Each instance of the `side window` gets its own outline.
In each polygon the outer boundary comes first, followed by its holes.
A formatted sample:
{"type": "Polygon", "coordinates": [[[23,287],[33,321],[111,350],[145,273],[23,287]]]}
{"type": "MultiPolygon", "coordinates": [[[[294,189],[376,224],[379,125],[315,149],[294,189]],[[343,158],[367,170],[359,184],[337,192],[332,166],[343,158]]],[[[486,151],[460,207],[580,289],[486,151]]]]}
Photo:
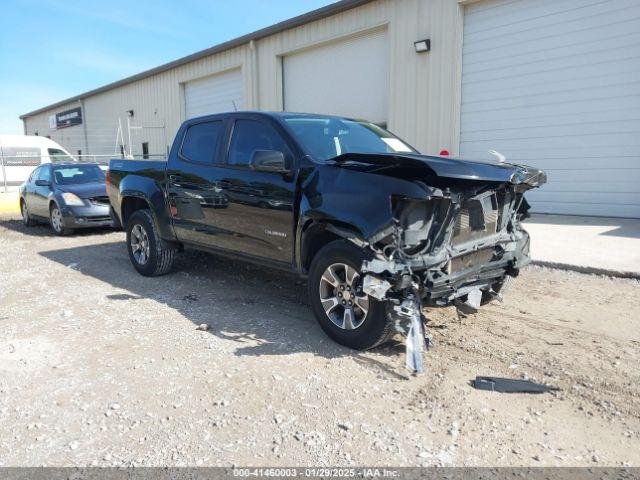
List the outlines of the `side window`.
{"type": "Polygon", "coordinates": [[[189,127],[185,135],[180,152],[181,156],[190,161],[202,163],[214,163],[216,150],[219,142],[220,133],[222,128],[222,121],[215,121],[195,124],[189,127]]]}
{"type": "Polygon", "coordinates": [[[35,169],[31,174],[28,181],[30,183],[35,183],[35,181],[39,179],[39,176],[43,167],[39,167],[35,169]]]}
{"type": "Polygon", "coordinates": [[[290,152],[284,140],[275,129],[264,123],[252,120],[236,120],[234,127],[232,137],[229,149],[228,161],[228,165],[249,167],[252,155],[255,150],[273,150],[283,152],[288,163],[291,156],[290,152]]]}
{"type": "Polygon", "coordinates": [[[38,179],[46,181],[51,182],[51,171],[49,165],[44,165],[41,169],[38,179]]]}

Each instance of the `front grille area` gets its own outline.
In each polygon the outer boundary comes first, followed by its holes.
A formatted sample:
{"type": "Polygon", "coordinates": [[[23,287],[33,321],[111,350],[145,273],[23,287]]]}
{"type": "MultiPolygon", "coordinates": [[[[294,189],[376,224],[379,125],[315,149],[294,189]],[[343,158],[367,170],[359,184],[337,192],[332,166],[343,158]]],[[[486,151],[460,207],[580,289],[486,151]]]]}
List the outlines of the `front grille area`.
{"type": "Polygon", "coordinates": [[[452,241],[453,245],[459,244],[485,237],[495,233],[499,231],[500,208],[497,195],[493,192],[492,191],[464,202],[456,218],[452,241]]]}
{"type": "Polygon", "coordinates": [[[90,202],[95,205],[106,206],[110,205],[109,198],[108,196],[96,196],[98,197],[94,197],[90,198],[90,202]]]}
{"type": "Polygon", "coordinates": [[[450,268],[451,273],[454,273],[466,270],[489,262],[493,259],[494,251],[493,247],[470,253],[451,259],[450,268]]]}
{"type": "Polygon", "coordinates": [[[99,223],[111,221],[111,217],[108,215],[104,216],[100,216],[82,217],[79,220],[83,222],[90,223],[94,222],[99,223]]]}

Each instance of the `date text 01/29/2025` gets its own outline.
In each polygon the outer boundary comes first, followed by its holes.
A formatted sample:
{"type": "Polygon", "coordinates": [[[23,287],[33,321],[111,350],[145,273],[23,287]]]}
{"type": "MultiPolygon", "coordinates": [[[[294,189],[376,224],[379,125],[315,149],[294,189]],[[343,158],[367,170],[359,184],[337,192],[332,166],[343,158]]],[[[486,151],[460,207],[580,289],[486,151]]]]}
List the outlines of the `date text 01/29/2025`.
{"type": "Polygon", "coordinates": [[[397,469],[379,468],[331,468],[323,467],[295,468],[245,468],[233,469],[233,477],[265,477],[269,478],[274,477],[289,477],[320,478],[398,478],[401,472],[397,469]]]}

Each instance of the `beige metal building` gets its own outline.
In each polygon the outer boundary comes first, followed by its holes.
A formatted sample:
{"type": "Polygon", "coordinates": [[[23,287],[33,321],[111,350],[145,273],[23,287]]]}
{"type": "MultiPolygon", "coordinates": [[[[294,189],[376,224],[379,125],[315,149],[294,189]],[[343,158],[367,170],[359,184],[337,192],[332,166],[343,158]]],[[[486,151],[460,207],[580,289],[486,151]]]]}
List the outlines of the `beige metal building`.
{"type": "Polygon", "coordinates": [[[345,0],[22,116],[26,133],[49,136],[71,151],[86,154],[112,154],[122,149],[135,155],[165,155],[180,124],[186,118],[235,109],[287,110],[337,114],[368,119],[385,125],[424,153],[436,154],[442,150],[471,159],[488,159],[491,148],[502,152],[510,160],[547,169],[551,181],[542,189],[529,193],[535,211],[554,213],[640,217],[640,3],[635,0],[345,0]]]}

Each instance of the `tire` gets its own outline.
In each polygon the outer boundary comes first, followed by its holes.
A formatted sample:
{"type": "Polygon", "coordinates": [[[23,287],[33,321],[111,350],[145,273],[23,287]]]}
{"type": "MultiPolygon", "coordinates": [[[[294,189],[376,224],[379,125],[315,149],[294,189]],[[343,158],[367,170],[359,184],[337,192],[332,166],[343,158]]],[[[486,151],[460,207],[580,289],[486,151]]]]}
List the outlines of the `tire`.
{"type": "Polygon", "coordinates": [[[22,198],[20,201],[20,208],[23,221],[23,224],[28,227],[32,227],[37,223],[33,219],[29,213],[26,203],[22,198]]]}
{"type": "Polygon", "coordinates": [[[309,271],[308,284],[308,292],[310,304],[318,322],[326,334],[337,343],[358,350],[364,350],[373,348],[386,342],[395,334],[393,323],[388,317],[386,302],[378,301],[361,293],[357,287],[361,281],[360,269],[362,263],[367,257],[363,251],[347,241],[339,240],[325,245],[314,257],[309,271]],[[322,277],[331,268],[334,274],[331,281],[338,285],[333,285],[322,277]],[[349,285],[346,275],[351,275],[353,288],[348,292],[339,289],[349,285]],[[344,303],[346,299],[352,302],[352,307],[334,304],[335,302],[344,303]],[[322,298],[326,299],[324,305],[336,307],[327,313],[323,304],[322,298]],[[362,303],[368,311],[363,316],[364,310],[359,307],[362,303]],[[351,314],[344,317],[347,308],[351,310],[351,314]]]}
{"type": "Polygon", "coordinates": [[[149,277],[163,275],[167,273],[171,270],[176,252],[177,250],[161,239],[150,211],[145,209],[134,212],[129,219],[127,223],[126,233],[127,245],[130,260],[134,267],[141,275],[149,277]]]}
{"type": "Polygon", "coordinates": [[[56,235],[61,236],[67,236],[73,234],[74,230],[64,227],[62,216],[61,212],[57,204],[53,203],[50,207],[50,224],[52,229],[56,235]]]}

